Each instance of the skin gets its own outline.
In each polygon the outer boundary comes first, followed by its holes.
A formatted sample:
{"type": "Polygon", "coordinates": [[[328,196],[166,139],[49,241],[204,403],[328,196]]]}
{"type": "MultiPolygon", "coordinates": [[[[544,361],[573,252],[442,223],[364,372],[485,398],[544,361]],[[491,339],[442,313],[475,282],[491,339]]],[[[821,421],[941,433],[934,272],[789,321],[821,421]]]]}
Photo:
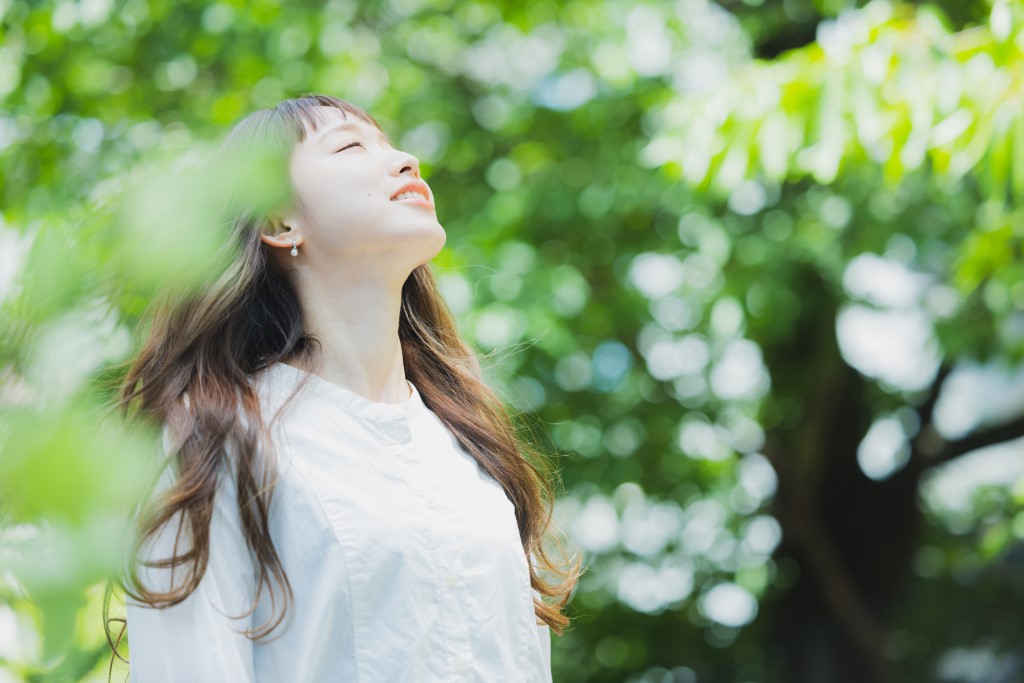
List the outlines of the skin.
{"type": "Polygon", "coordinates": [[[418,158],[393,147],[379,129],[333,107],[322,107],[325,121],[318,132],[307,131],[307,137],[293,149],[289,170],[297,199],[294,206],[270,216],[269,225],[260,238],[271,247],[272,256],[286,268],[299,296],[305,326],[323,342],[324,367],[317,373],[323,378],[378,403],[400,403],[412,395],[406,380],[398,332],[402,287],[411,272],[437,254],[445,244],[447,234],[437,220],[432,191],[430,206],[390,200],[404,184],[421,178],[418,158]],[[343,122],[352,127],[323,134],[343,122]],[[298,257],[291,257],[292,240],[297,241],[298,257]]]}

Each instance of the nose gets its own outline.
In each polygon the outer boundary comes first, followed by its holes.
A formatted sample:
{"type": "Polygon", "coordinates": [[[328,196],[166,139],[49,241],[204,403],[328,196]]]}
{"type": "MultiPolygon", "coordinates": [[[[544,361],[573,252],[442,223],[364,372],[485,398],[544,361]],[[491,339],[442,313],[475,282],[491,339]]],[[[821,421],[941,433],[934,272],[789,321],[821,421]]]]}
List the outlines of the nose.
{"type": "Polygon", "coordinates": [[[418,159],[412,154],[397,149],[397,154],[392,166],[392,172],[396,175],[400,175],[409,171],[416,178],[420,178],[420,168],[418,159]]]}

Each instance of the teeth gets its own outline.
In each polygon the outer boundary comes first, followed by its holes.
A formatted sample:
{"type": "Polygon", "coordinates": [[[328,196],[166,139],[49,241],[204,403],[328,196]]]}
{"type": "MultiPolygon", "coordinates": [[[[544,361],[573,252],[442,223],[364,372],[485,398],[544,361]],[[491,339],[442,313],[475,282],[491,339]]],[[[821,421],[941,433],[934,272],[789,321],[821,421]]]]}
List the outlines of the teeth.
{"type": "Polygon", "coordinates": [[[417,192],[413,191],[408,191],[395,196],[392,201],[394,201],[412,198],[425,199],[423,195],[417,192]]]}

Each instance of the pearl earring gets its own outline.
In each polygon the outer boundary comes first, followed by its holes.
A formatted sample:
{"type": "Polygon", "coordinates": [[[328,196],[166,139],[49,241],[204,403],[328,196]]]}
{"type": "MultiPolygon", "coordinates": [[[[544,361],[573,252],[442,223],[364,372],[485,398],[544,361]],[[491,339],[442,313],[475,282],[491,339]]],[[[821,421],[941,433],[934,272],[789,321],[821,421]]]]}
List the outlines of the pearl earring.
{"type": "Polygon", "coordinates": [[[292,248],[290,252],[290,254],[294,257],[298,255],[297,245],[297,241],[293,239],[292,242],[292,248]]]}

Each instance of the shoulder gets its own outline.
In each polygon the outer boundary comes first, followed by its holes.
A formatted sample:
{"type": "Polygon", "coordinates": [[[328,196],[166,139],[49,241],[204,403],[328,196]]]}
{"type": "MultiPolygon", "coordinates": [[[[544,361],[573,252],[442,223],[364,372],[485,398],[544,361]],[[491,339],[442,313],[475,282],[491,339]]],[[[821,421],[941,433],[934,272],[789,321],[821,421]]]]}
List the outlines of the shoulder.
{"type": "Polygon", "coordinates": [[[302,383],[300,374],[290,371],[285,364],[278,362],[264,368],[249,376],[249,384],[259,403],[264,423],[269,426],[278,420],[283,420],[286,413],[297,412],[298,406],[308,404],[310,396],[306,386],[302,383]]]}

